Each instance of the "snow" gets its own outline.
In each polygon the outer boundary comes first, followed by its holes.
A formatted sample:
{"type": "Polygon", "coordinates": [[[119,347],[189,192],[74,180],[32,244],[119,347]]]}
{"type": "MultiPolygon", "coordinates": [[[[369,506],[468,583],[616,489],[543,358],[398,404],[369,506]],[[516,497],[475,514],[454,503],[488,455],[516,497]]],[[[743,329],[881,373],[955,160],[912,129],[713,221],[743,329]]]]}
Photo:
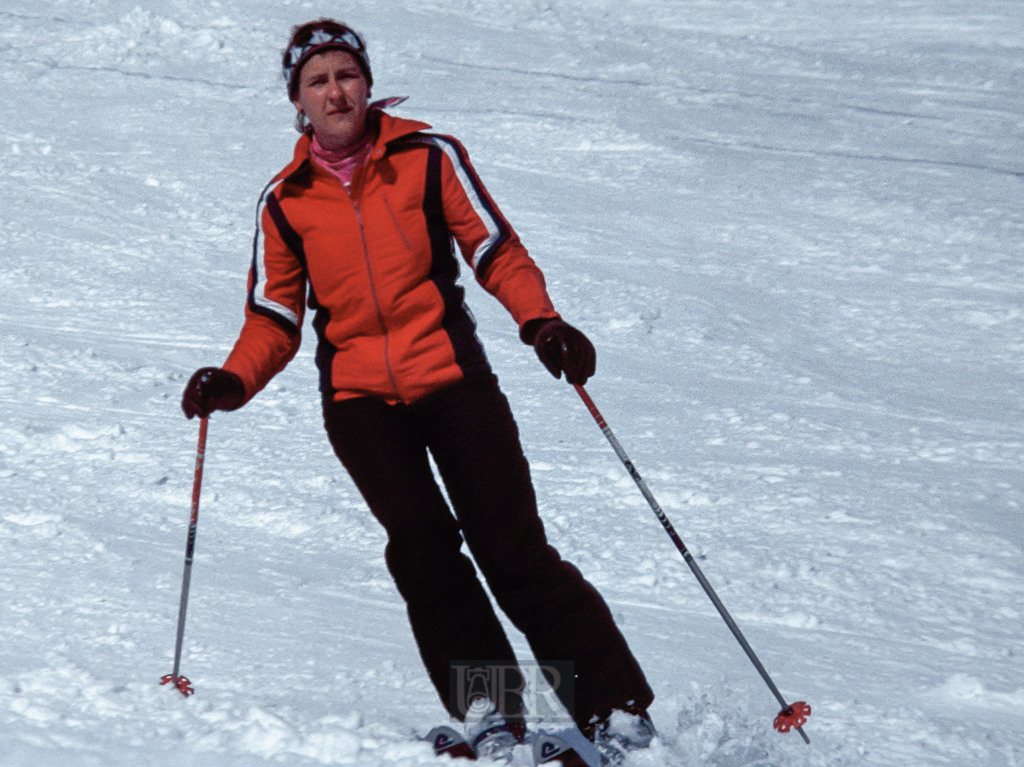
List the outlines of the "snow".
{"type": "MultiPolygon", "coordinates": [[[[663,737],[629,767],[813,765],[1024,765],[1024,421],[1019,390],[1024,364],[1024,16],[1011,0],[692,1],[654,0],[383,0],[351,6],[346,20],[368,34],[378,96],[412,95],[396,112],[457,136],[544,270],[559,310],[594,339],[600,361],[588,390],[787,698],[811,702],[810,745],[770,730],[777,707],[571,389],[549,377],[492,298],[469,286],[482,337],[518,418],[550,538],[604,593],[659,695],[651,714],[663,737]]],[[[295,135],[277,64],[290,25],[340,10],[324,2],[220,0],[8,0],[0,10],[0,407],[0,765],[442,765],[415,736],[444,721],[382,559],[384,536],[333,456],[322,430],[310,339],[294,363],[243,411],[212,417],[182,670],[198,690],[189,700],[157,684],[170,671],[197,430],[179,411],[180,392],[194,368],[223,361],[240,324],[256,196],[290,156],[295,135]]]]}

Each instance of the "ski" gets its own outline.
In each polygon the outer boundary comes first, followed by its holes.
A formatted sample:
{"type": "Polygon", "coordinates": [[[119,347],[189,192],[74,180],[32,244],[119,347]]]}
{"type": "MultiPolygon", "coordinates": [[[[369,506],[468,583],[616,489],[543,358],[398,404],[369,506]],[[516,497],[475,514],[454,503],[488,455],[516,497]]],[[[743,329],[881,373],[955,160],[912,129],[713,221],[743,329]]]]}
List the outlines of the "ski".
{"type": "Polygon", "coordinates": [[[538,737],[533,746],[534,760],[536,765],[547,764],[560,764],[564,767],[596,767],[588,762],[568,743],[556,735],[545,734],[538,737]]]}
{"type": "MultiPolygon", "coordinates": [[[[544,765],[568,767],[603,767],[603,762],[586,759],[568,742],[558,735],[541,734],[534,738],[528,735],[528,742],[532,739],[532,750],[533,764],[537,766],[544,765]]],[[[449,726],[436,726],[425,738],[432,746],[436,755],[446,755],[453,758],[477,761],[480,757],[461,733],[449,726]]]]}
{"type": "Polygon", "coordinates": [[[477,756],[472,747],[461,734],[451,727],[442,725],[431,730],[426,739],[432,746],[436,755],[447,755],[454,758],[463,758],[471,760],[477,760],[477,756]]]}

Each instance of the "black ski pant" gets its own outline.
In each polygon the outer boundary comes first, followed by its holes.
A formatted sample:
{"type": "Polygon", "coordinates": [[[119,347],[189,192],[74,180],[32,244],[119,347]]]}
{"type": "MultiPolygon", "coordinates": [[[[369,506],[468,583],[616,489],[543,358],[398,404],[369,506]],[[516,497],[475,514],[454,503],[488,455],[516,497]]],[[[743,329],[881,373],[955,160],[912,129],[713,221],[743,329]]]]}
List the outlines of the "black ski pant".
{"type": "Polygon", "coordinates": [[[526,637],[537,661],[575,661],[575,701],[562,699],[581,727],[618,709],[636,710],[648,707],[654,696],[600,594],[546,540],[518,431],[506,400],[492,374],[465,379],[410,405],[392,405],[371,397],[326,403],[325,425],[334,450],[388,535],[386,563],[406,604],[413,631],[430,678],[451,715],[462,718],[450,705],[449,666],[452,661],[516,662],[512,648],[468,557],[460,551],[464,540],[500,608],[526,637]],[[455,510],[453,516],[434,478],[427,456],[430,451],[455,510]]]}

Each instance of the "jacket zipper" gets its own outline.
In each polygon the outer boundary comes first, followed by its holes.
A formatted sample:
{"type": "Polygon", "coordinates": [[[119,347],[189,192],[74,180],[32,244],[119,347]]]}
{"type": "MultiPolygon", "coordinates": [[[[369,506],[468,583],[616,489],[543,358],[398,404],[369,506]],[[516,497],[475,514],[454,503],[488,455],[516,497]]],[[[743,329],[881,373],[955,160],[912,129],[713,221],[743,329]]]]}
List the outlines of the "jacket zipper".
{"type": "Polygon", "coordinates": [[[362,248],[370,285],[371,294],[378,319],[384,339],[384,363],[388,378],[397,396],[401,397],[399,386],[391,362],[389,336],[387,327],[375,283],[368,247],[364,223],[359,204],[350,190],[346,190],[354,209],[360,233],[362,248]]]}

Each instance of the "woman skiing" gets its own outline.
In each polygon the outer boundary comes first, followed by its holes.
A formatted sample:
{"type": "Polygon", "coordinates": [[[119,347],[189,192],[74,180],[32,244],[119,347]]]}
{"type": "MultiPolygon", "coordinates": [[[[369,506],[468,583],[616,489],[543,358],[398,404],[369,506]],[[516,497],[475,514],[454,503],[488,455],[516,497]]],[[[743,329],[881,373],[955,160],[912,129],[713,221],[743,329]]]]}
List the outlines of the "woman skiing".
{"type": "MultiPolygon", "coordinates": [[[[223,367],[197,369],[185,389],[182,406],[187,417],[242,407],[288,363],[298,349],[306,304],[313,310],[325,426],[333,449],[387,533],[386,562],[402,597],[428,674],[451,715],[462,720],[467,712],[453,703],[449,685],[453,661],[516,665],[514,653],[469,559],[460,550],[464,540],[500,607],[524,634],[538,661],[573,661],[575,669],[574,699],[563,689],[557,689],[584,734],[600,743],[614,711],[626,712],[633,725],[632,745],[645,746],[653,732],[646,712],[654,696],[602,598],[580,573],[547,544],[516,425],[465,308],[454,242],[477,280],[511,312],[524,342],[532,345],[551,374],[582,385],[595,370],[595,351],[586,336],[560,319],[546,291],[544,278],[482,184],[457,139],[428,132],[430,126],[386,113],[397,101],[369,102],[373,76],[363,38],[341,23],[324,19],[296,27],[283,57],[283,73],[301,132],[292,160],[260,195],[244,326],[223,367]],[[451,511],[432,475],[427,453],[433,457],[452,503],[451,511]]],[[[522,707],[514,697],[490,690],[487,736],[523,737],[522,707]]]]}

